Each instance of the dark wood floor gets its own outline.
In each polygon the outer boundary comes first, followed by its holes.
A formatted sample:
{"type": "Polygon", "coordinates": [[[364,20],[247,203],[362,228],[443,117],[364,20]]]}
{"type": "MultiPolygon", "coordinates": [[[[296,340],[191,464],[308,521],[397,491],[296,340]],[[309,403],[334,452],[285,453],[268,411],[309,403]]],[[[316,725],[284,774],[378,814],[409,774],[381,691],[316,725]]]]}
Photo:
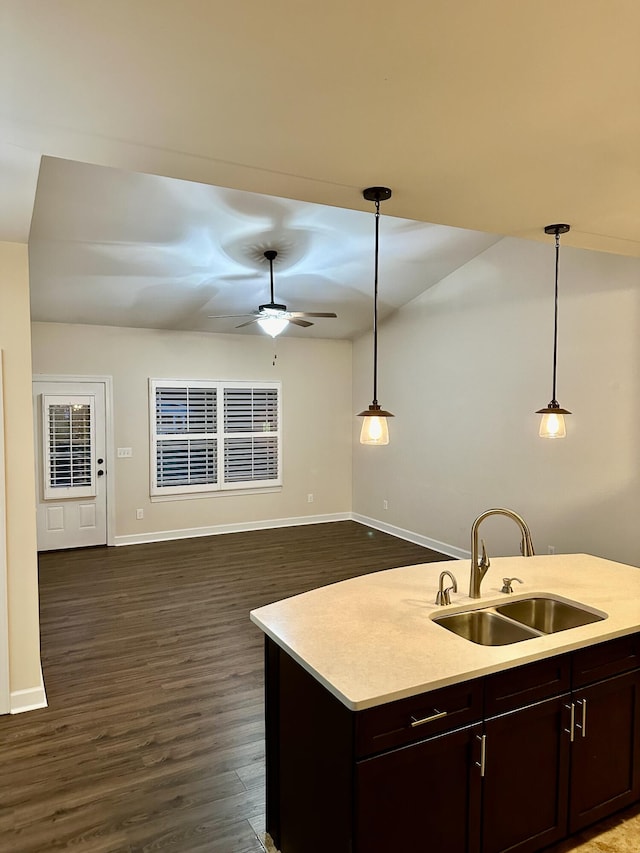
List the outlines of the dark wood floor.
{"type": "MultiPolygon", "coordinates": [[[[84,853],[136,853],[158,851],[177,853],[259,853],[262,849],[255,835],[264,828],[263,636],[248,619],[250,609],[321,585],[375,570],[438,559],[443,556],[349,521],[119,548],[88,549],[40,555],[40,576],[43,665],[49,708],[20,715],[0,717],[0,853],[46,853],[65,849],[84,853]]],[[[640,820],[637,807],[559,846],[556,851],[636,851],[640,820]]]]}
{"type": "Polygon", "coordinates": [[[48,553],[40,556],[40,577],[43,667],[49,708],[0,719],[0,850],[4,853],[47,853],[58,850],[97,853],[172,851],[179,853],[248,853],[262,850],[256,836],[264,822],[263,636],[249,620],[249,610],[321,585],[379,569],[439,559],[443,556],[350,521],[135,546],[48,553]]]}

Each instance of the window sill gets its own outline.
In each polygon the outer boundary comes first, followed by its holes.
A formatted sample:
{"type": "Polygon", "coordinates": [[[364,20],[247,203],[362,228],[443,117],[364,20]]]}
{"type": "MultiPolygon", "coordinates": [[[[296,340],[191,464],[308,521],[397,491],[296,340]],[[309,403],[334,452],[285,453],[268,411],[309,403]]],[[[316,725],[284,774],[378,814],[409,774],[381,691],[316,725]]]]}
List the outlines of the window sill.
{"type": "Polygon", "coordinates": [[[205,492],[164,495],[154,495],[149,498],[151,503],[169,502],[187,500],[205,500],[215,498],[256,495],[278,493],[282,491],[282,486],[267,487],[244,489],[224,489],[205,492]]]}

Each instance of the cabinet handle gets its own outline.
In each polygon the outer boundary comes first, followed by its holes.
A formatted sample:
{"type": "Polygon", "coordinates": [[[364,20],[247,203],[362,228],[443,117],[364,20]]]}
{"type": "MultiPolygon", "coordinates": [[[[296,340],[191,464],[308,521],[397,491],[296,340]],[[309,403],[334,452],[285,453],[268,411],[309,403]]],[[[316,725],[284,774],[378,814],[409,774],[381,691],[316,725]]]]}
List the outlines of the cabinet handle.
{"type": "Polygon", "coordinates": [[[447,711],[439,711],[435,709],[432,715],[422,718],[417,718],[411,715],[410,722],[411,727],[416,727],[421,725],[427,723],[440,719],[447,716],[447,711]]]}
{"type": "Polygon", "coordinates": [[[575,705],[573,702],[569,705],[565,705],[565,708],[570,711],[570,724],[569,729],[564,729],[564,731],[570,735],[570,742],[573,743],[575,734],[575,705]]]}
{"type": "Polygon", "coordinates": [[[480,775],[483,779],[485,775],[486,761],[486,735],[484,734],[481,736],[475,736],[480,742],[480,762],[475,762],[475,766],[480,767],[480,775]]]}
{"type": "Polygon", "coordinates": [[[587,706],[587,701],[583,698],[577,702],[581,705],[582,713],[582,718],[581,723],[577,726],[581,731],[582,738],[586,738],[586,722],[587,706]]]}

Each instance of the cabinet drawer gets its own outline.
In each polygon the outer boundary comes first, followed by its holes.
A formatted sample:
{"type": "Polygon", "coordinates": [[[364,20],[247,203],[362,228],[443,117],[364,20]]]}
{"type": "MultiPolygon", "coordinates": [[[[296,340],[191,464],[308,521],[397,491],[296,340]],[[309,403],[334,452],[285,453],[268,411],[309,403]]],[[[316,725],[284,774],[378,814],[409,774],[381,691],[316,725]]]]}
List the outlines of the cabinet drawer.
{"type": "Polygon", "coordinates": [[[485,685],[485,716],[491,717],[567,692],[570,685],[570,660],[568,655],[561,655],[504,671],[487,677],[485,685]]]}
{"type": "Polygon", "coordinates": [[[605,678],[640,667],[640,634],[637,633],[582,649],[573,653],[572,676],[572,684],[574,688],[599,681],[605,678]]]}
{"type": "Polygon", "coordinates": [[[478,679],[383,705],[357,713],[355,723],[355,749],[357,758],[379,753],[394,747],[425,739],[433,735],[457,728],[480,719],[482,715],[482,681],[478,679]]]}

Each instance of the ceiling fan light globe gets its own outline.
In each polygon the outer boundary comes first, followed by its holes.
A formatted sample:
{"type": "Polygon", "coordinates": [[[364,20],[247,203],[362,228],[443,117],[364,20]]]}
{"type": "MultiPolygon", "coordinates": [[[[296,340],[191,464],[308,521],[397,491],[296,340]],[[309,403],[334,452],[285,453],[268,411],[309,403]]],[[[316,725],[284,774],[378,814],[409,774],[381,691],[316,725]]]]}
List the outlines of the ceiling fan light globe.
{"type": "Polygon", "coordinates": [[[273,338],[277,337],[287,326],[289,322],[287,318],[279,316],[266,316],[258,319],[258,325],[268,334],[273,338]]]}

